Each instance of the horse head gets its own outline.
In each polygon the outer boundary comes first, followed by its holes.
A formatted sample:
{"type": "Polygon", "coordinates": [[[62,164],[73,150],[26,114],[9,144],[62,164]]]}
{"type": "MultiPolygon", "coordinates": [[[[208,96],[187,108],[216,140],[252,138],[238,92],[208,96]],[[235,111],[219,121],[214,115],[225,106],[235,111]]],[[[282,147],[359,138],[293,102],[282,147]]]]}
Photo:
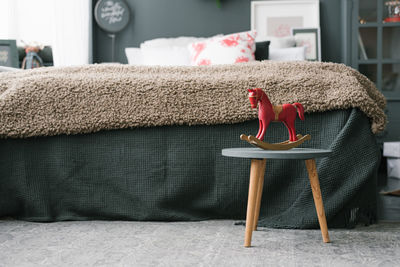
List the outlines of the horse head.
{"type": "Polygon", "coordinates": [[[253,89],[248,89],[249,94],[248,96],[250,101],[251,107],[252,108],[257,108],[258,102],[261,99],[262,95],[262,90],[259,88],[255,88],[253,89]]]}

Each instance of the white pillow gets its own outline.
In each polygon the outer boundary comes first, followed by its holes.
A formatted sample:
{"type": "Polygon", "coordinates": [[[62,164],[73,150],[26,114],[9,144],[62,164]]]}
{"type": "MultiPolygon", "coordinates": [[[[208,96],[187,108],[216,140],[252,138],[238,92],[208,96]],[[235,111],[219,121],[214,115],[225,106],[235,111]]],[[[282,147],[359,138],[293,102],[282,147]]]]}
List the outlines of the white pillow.
{"type": "Polygon", "coordinates": [[[294,61],[305,60],[305,51],[306,53],[305,47],[293,47],[289,48],[269,49],[269,60],[284,61],[294,61]]]}
{"type": "Polygon", "coordinates": [[[296,45],[296,41],[294,36],[288,36],[284,37],[269,37],[266,39],[270,41],[270,45],[269,48],[286,48],[295,47],[296,45]]]}
{"type": "Polygon", "coordinates": [[[201,42],[197,42],[193,43],[188,46],[191,58],[191,65],[195,66],[204,65],[229,64],[244,62],[254,61],[256,31],[250,31],[246,32],[236,33],[219,37],[211,38],[201,42]]]}
{"type": "MultiPolygon", "coordinates": [[[[190,43],[203,41],[209,38],[195,37],[190,37],[180,36],[182,37],[170,38],[160,38],[144,41],[140,46],[142,54],[142,64],[145,65],[172,66],[186,66],[190,65],[190,54],[188,48],[188,46],[190,43]]],[[[218,35],[210,38],[218,37],[224,35],[218,35]]]]}
{"type": "Polygon", "coordinates": [[[184,47],[178,46],[173,46],[169,47],[141,47],[142,57],[142,64],[145,65],[171,66],[186,66],[190,65],[190,56],[188,48],[185,45],[184,47]]]}
{"type": "Polygon", "coordinates": [[[160,38],[149,40],[146,41],[140,44],[140,48],[145,48],[164,47],[171,47],[180,46],[185,47],[190,43],[203,41],[208,38],[187,37],[181,36],[182,37],[172,38],[160,38]]]}
{"type": "Polygon", "coordinates": [[[143,65],[143,63],[142,52],[140,48],[136,48],[132,47],[133,48],[125,48],[125,52],[128,62],[129,65],[143,65]]]}

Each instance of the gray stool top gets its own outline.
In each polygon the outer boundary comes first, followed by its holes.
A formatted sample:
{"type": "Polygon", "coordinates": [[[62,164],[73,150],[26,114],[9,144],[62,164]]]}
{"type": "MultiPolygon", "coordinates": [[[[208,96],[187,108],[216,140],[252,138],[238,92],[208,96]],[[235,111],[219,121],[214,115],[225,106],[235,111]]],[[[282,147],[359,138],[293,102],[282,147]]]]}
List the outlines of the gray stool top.
{"type": "Polygon", "coordinates": [[[330,150],[323,149],[303,148],[295,148],[288,150],[265,150],[258,148],[232,148],[222,149],[222,156],[235,157],[245,158],[262,159],[266,158],[269,159],[308,159],[322,157],[326,157],[333,152],[330,150]]]}

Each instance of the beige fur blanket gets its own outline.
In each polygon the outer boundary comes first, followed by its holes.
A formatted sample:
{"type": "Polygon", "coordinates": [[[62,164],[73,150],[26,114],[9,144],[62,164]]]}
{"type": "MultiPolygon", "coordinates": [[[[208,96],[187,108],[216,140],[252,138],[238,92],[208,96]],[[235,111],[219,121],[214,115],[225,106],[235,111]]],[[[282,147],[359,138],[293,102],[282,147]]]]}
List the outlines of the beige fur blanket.
{"type": "Polygon", "coordinates": [[[59,68],[45,68],[0,74],[0,137],[14,137],[47,136],[61,134],[89,133],[105,129],[112,129],[169,125],[182,125],[235,123],[257,118],[256,110],[251,110],[247,95],[247,88],[262,87],[273,104],[301,102],[307,112],[315,112],[356,107],[363,111],[371,120],[372,131],[375,133],[383,130],[387,119],[383,110],[386,104],[383,96],[369,80],[358,72],[341,64],[313,62],[265,62],[201,67],[139,67],[123,65],[93,65],[59,68]]]}

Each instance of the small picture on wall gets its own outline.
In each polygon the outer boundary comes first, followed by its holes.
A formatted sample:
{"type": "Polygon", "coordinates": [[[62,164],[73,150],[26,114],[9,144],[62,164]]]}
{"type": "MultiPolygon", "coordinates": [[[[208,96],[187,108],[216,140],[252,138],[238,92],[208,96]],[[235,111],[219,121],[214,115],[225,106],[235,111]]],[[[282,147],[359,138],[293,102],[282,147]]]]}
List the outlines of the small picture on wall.
{"type": "Polygon", "coordinates": [[[306,54],[305,56],[306,60],[313,61],[321,61],[321,53],[320,36],[320,32],[319,28],[293,28],[292,30],[292,34],[295,38],[296,46],[299,47],[305,46],[306,48],[306,54]]]}
{"type": "Polygon", "coordinates": [[[302,28],[303,26],[303,17],[299,16],[296,16],[292,17],[268,17],[267,20],[267,35],[273,37],[282,37],[289,36],[292,34],[291,29],[294,28],[302,28]]]}
{"type": "Polygon", "coordinates": [[[16,45],[16,40],[0,40],[0,66],[12,67],[17,68],[19,67],[18,58],[18,53],[16,45]]]}

